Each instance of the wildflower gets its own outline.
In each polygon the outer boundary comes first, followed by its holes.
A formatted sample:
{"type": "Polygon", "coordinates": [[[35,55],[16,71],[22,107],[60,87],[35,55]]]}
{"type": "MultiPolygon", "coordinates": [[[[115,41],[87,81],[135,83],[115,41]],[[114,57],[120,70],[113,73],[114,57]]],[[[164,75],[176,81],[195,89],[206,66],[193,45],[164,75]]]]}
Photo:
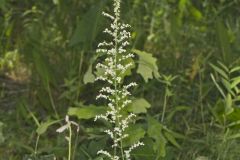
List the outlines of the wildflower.
{"type": "Polygon", "coordinates": [[[102,119],[111,123],[112,125],[112,129],[108,129],[104,131],[107,135],[109,135],[113,142],[112,147],[114,150],[113,154],[107,151],[101,150],[97,153],[104,155],[112,160],[125,159],[130,160],[130,152],[139,146],[143,145],[142,141],[132,145],[128,150],[124,150],[122,146],[122,140],[128,136],[125,132],[128,127],[130,122],[137,116],[131,112],[128,116],[122,115],[122,110],[133,101],[127,98],[131,95],[129,89],[138,85],[134,81],[128,84],[124,84],[124,77],[126,73],[134,64],[131,59],[134,57],[134,54],[128,53],[126,47],[130,44],[128,40],[131,36],[130,32],[126,30],[131,26],[120,22],[120,4],[121,0],[114,0],[113,4],[114,8],[114,15],[104,12],[103,11],[103,15],[111,20],[110,28],[106,28],[103,32],[110,36],[113,39],[109,41],[104,41],[98,44],[97,53],[105,53],[106,57],[102,62],[97,64],[96,68],[104,71],[104,74],[97,77],[96,80],[100,80],[108,83],[99,91],[99,95],[96,96],[97,101],[100,98],[108,101],[108,109],[105,114],[97,115],[94,120],[102,119]],[[117,153],[121,153],[121,155],[117,155],[117,153]]]}
{"type": "Polygon", "coordinates": [[[77,132],[79,132],[79,126],[76,122],[72,121],[69,120],[69,116],[66,116],[65,119],[66,124],[57,129],[56,132],[61,133],[68,129],[69,129],[70,125],[75,125],[77,128],[77,132]]]}

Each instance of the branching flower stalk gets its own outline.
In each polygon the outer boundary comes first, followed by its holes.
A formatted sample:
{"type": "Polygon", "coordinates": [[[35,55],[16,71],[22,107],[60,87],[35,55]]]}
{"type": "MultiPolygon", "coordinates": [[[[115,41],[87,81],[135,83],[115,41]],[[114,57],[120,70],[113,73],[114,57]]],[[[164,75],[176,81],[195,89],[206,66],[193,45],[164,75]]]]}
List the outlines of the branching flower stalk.
{"type": "Polygon", "coordinates": [[[96,116],[95,121],[98,119],[103,119],[111,123],[113,127],[110,129],[105,130],[105,133],[109,135],[113,142],[112,147],[113,152],[101,150],[97,154],[102,154],[112,160],[130,160],[130,155],[131,151],[139,146],[143,145],[142,141],[134,144],[128,149],[123,148],[123,139],[127,137],[126,130],[130,122],[132,122],[136,115],[132,113],[124,114],[125,109],[132,101],[128,98],[131,94],[129,89],[137,85],[134,81],[128,84],[124,84],[124,78],[126,74],[133,65],[132,58],[135,56],[131,53],[127,52],[126,48],[129,44],[128,40],[131,36],[130,32],[126,31],[130,28],[130,25],[126,24],[120,22],[120,6],[121,0],[113,0],[114,8],[114,16],[104,12],[103,11],[103,15],[111,20],[111,26],[103,31],[110,36],[112,40],[110,41],[104,41],[101,43],[99,43],[97,51],[99,53],[105,53],[105,58],[102,62],[97,64],[96,67],[99,70],[103,70],[104,74],[97,77],[96,80],[100,80],[106,82],[106,86],[105,86],[99,91],[99,95],[95,99],[105,99],[108,103],[108,111],[104,114],[96,116]]]}

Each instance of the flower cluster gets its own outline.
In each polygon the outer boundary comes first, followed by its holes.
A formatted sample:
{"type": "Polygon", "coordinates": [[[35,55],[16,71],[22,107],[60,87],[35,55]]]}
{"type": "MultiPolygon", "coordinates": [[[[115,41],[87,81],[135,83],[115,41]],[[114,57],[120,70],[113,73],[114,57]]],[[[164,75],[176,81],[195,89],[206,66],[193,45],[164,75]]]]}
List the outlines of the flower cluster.
{"type": "Polygon", "coordinates": [[[127,52],[126,48],[129,44],[128,40],[131,36],[130,32],[126,31],[130,28],[130,25],[126,24],[120,22],[120,0],[114,0],[114,16],[104,12],[103,15],[111,20],[111,26],[103,31],[110,36],[112,40],[110,41],[104,41],[98,45],[97,53],[105,53],[106,56],[103,62],[97,64],[96,68],[105,72],[102,75],[97,77],[96,80],[100,80],[106,82],[107,86],[103,87],[99,92],[99,94],[95,99],[105,99],[108,103],[108,111],[104,114],[98,115],[95,117],[95,121],[98,119],[103,119],[107,121],[112,124],[112,128],[105,131],[106,135],[107,133],[113,141],[112,147],[114,151],[111,153],[107,151],[101,150],[97,153],[104,155],[112,160],[116,160],[123,159],[130,160],[130,152],[137,147],[144,144],[140,142],[134,144],[129,148],[125,150],[122,146],[123,139],[127,137],[126,130],[129,124],[133,119],[136,115],[132,113],[126,116],[122,114],[124,108],[132,102],[129,98],[131,94],[129,89],[137,85],[134,81],[128,84],[124,84],[124,77],[128,70],[135,64],[129,60],[135,56],[131,53],[127,52]]]}

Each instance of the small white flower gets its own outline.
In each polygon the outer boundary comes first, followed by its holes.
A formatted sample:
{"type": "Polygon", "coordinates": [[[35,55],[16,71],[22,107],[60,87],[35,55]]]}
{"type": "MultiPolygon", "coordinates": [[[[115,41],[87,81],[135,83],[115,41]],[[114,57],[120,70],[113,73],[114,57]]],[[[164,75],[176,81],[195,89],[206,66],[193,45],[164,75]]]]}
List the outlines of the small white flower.
{"type": "Polygon", "coordinates": [[[75,125],[77,128],[77,132],[79,132],[79,126],[76,122],[72,121],[69,120],[69,116],[67,115],[66,114],[65,120],[66,124],[57,129],[56,132],[61,133],[68,129],[70,128],[68,127],[72,127],[69,125],[75,125]]]}

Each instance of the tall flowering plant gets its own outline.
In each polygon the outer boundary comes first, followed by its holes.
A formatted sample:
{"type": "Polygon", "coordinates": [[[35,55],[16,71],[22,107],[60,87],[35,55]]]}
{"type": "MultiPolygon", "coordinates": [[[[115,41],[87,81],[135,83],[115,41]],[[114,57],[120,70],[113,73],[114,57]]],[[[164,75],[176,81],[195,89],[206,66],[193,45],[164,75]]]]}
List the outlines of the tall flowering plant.
{"type": "Polygon", "coordinates": [[[128,98],[131,94],[129,90],[132,87],[138,85],[134,82],[127,84],[124,83],[124,77],[128,70],[135,64],[130,60],[135,56],[131,53],[127,52],[126,48],[129,44],[129,39],[131,35],[129,31],[130,25],[120,22],[120,10],[121,0],[113,0],[114,9],[114,13],[113,15],[103,12],[103,15],[111,20],[111,24],[110,27],[105,29],[104,33],[108,34],[111,38],[111,41],[104,41],[101,43],[99,43],[97,51],[99,53],[106,53],[106,56],[104,60],[96,65],[96,68],[105,71],[102,75],[97,77],[96,80],[100,80],[106,82],[106,86],[102,87],[96,99],[105,99],[108,103],[108,111],[104,114],[98,115],[95,117],[95,121],[99,119],[105,120],[112,124],[112,128],[105,130],[105,133],[109,135],[112,140],[112,151],[108,151],[102,150],[98,151],[98,154],[102,154],[112,160],[130,160],[130,155],[131,151],[139,146],[143,145],[142,141],[134,144],[128,148],[123,148],[123,139],[127,137],[126,130],[133,119],[136,115],[132,113],[124,114],[124,110],[132,101],[128,98]]]}

